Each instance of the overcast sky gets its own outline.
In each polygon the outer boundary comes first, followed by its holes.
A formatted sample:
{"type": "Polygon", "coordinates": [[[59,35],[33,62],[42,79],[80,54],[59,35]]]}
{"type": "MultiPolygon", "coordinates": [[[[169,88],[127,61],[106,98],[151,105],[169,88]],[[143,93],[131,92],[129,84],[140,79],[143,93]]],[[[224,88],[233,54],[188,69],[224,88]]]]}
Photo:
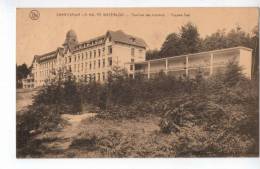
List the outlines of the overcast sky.
{"type": "Polygon", "coordinates": [[[66,32],[72,28],[76,33],[79,41],[83,41],[105,34],[107,30],[123,30],[125,33],[137,36],[144,39],[148,45],[150,49],[159,49],[168,34],[174,32],[178,32],[181,26],[188,22],[192,22],[198,27],[200,35],[203,37],[215,32],[219,29],[225,29],[228,31],[238,25],[246,32],[250,32],[257,23],[258,21],[258,10],[255,8],[160,8],[139,8],[133,9],[129,8],[121,9],[36,9],[39,11],[40,15],[39,19],[33,20],[29,17],[31,9],[17,9],[17,39],[16,43],[17,49],[17,64],[25,63],[30,65],[34,55],[38,54],[39,55],[52,51],[61,46],[65,39],[66,32]],[[69,13],[75,16],[60,16],[69,13]],[[110,16],[114,14],[118,16],[110,16]]]}

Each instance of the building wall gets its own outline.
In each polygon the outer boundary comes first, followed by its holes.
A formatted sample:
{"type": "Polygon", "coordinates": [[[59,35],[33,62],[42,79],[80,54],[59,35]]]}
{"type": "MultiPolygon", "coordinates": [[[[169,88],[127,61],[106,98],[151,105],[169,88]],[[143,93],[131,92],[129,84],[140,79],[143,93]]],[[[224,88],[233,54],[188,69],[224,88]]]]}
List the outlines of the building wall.
{"type": "MultiPolygon", "coordinates": [[[[107,62],[108,64],[107,58],[105,47],[105,45],[100,45],[93,47],[89,48],[79,51],[73,53],[69,53],[64,56],[64,62],[66,70],[71,70],[77,81],[82,80],[84,80],[89,77],[94,75],[96,76],[105,72],[106,70],[107,62]]],[[[104,80],[100,76],[100,81],[104,80]]]]}
{"type": "Polygon", "coordinates": [[[142,71],[144,75],[145,73],[149,79],[154,74],[163,71],[168,74],[178,77],[183,76],[188,76],[191,78],[195,78],[198,73],[202,73],[203,77],[208,77],[220,71],[224,71],[225,68],[228,64],[233,63],[237,64],[243,68],[242,72],[247,76],[245,77],[251,78],[252,56],[252,50],[248,48],[242,47],[231,48],[227,49],[205,52],[194,54],[178,56],[148,61],[144,62],[136,63],[133,64],[141,66],[137,72],[131,72],[134,74],[142,71]],[[150,64],[150,69],[148,68],[150,64]]]}
{"type": "Polygon", "coordinates": [[[251,79],[252,71],[251,73],[252,69],[252,52],[248,50],[240,50],[240,53],[239,64],[242,68],[245,75],[246,76],[251,79]]]}
{"type": "Polygon", "coordinates": [[[113,59],[115,64],[113,64],[122,67],[124,67],[125,63],[132,62],[136,62],[145,61],[145,49],[138,47],[130,45],[125,44],[115,43],[113,46],[114,51],[113,55],[113,59]]]}
{"type": "Polygon", "coordinates": [[[33,72],[35,80],[35,87],[42,86],[46,80],[51,79],[51,75],[53,71],[64,70],[71,71],[77,81],[85,81],[94,80],[98,81],[102,83],[107,79],[108,71],[110,71],[113,66],[119,66],[123,68],[126,62],[137,61],[145,61],[145,49],[131,45],[119,43],[115,43],[114,41],[109,41],[108,37],[105,42],[105,43],[75,51],[72,53],[69,51],[63,55],[60,55],[58,51],[56,58],[44,60],[46,61],[39,61],[35,60],[33,64],[33,72]],[[112,48],[112,53],[110,52],[110,48],[112,48]],[[130,52],[134,49],[134,53],[130,52]]]}

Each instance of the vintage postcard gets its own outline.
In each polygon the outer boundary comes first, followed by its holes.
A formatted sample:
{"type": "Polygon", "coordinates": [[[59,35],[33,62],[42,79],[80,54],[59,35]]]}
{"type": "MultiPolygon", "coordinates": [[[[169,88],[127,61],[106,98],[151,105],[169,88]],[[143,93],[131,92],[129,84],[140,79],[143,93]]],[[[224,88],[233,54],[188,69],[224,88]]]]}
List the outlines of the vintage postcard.
{"type": "Polygon", "coordinates": [[[258,8],[73,8],[16,8],[16,154],[17,158],[104,158],[201,157],[259,157],[259,45],[258,8]]]}

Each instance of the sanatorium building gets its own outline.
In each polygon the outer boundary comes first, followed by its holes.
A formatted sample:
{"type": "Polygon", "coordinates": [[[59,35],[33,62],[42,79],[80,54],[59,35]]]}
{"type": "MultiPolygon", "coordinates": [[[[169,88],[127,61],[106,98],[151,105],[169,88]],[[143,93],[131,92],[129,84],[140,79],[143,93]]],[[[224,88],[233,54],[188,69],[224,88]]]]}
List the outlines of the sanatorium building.
{"type": "Polygon", "coordinates": [[[77,81],[83,80],[84,82],[95,81],[102,83],[106,81],[109,71],[115,66],[125,68],[130,76],[134,78],[136,74],[140,74],[145,77],[151,78],[160,72],[163,72],[168,75],[179,76],[184,76],[192,78],[196,76],[199,71],[201,73],[206,77],[224,69],[230,62],[236,63],[243,68],[243,73],[249,78],[251,78],[252,56],[252,49],[240,46],[236,47],[211,51],[170,57],[160,59],[146,60],[145,56],[147,45],[144,40],[138,37],[127,34],[120,30],[116,31],[107,31],[104,35],[82,42],[78,42],[76,34],[73,30],[67,32],[63,47],[59,47],[55,50],[45,54],[34,56],[32,64],[32,74],[23,80],[23,88],[34,88],[42,86],[49,80],[59,71],[65,70],[71,73],[77,81]]]}

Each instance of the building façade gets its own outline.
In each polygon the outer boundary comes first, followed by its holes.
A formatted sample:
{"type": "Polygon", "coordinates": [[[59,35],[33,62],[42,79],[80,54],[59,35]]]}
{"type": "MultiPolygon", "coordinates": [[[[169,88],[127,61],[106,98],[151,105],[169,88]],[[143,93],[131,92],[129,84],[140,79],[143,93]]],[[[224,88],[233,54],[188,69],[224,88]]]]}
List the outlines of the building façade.
{"type": "Polygon", "coordinates": [[[64,71],[69,72],[72,74],[76,81],[83,81],[85,82],[94,81],[102,83],[107,80],[108,73],[115,66],[125,68],[130,76],[134,78],[137,74],[149,79],[161,72],[163,72],[168,75],[179,76],[193,78],[199,73],[206,77],[210,76],[217,72],[225,70],[225,67],[232,62],[237,64],[243,68],[242,72],[244,73],[246,77],[251,78],[252,60],[252,49],[240,46],[231,48],[223,49],[191,54],[170,57],[166,58],[151,60],[146,60],[145,56],[147,45],[143,39],[127,34],[120,30],[116,31],[107,31],[104,35],[82,42],[78,42],[76,33],[72,30],[69,30],[66,35],[65,42],[61,45],[64,47],[59,47],[54,51],[41,55],[35,55],[33,60],[32,77],[30,77],[30,87],[39,87],[43,85],[48,81],[52,79],[53,75],[58,71],[64,71]]]}
{"type": "Polygon", "coordinates": [[[54,51],[41,55],[35,55],[33,61],[33,67],[32,72],[34,79],[34,87],[38,87],[43,85],[47,81],[51,79],[53,74],[58,71],[63,70],[68,71],[72,73],[74,78],[78,81],[82,80],[87,82],[91,80],[103,83],[107,78],[108,72],[115,66],[124,67],[125,63],[140,61],[145,61],[145,55],[147,46],[144,40],[140,38],[127,34],[120,30],[116,31],[107,31],[106,34],[83,42],[78,42],[76,33],[72,30],[69,30],[66,35],[65,41],[62,46],[64,47],[59,47],[54,51]]]}

